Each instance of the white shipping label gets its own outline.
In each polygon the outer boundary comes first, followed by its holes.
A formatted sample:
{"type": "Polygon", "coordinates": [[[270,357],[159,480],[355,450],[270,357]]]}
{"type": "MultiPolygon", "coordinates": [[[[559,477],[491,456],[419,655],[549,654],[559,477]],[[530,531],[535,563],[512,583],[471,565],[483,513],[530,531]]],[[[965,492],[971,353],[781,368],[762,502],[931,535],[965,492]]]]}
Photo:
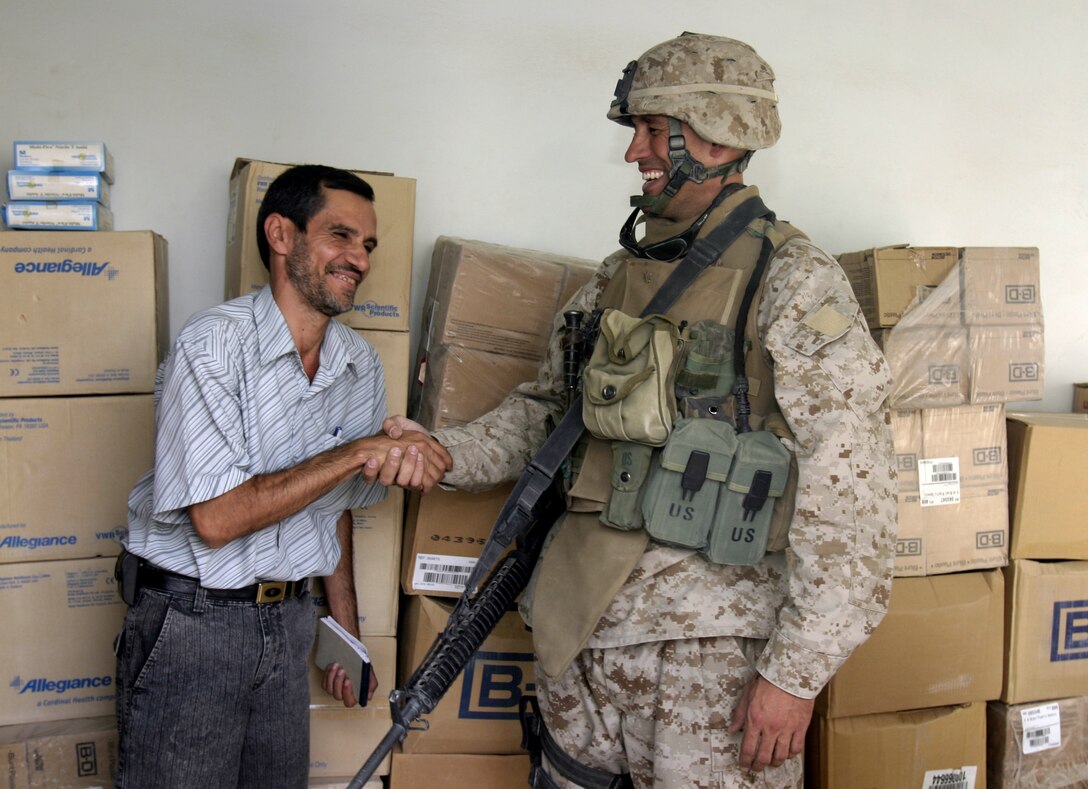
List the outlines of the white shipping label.
{"type": "Polygon", "coordinates": [[[921,506],[936,506],[958,504],[960,500],[960,473],[958,456],[947,458],[935,458],[919,459],[918,464],[920,499],[921,506]]]}
{"type": "Polygon", "coordinates": [[[454,593],[463,593],[468,579],[478,559],[474,557],[426,554],[417,554],[413,574],[412,588],[421,591],[438,591],[454,593]]]}
{"type": "Polygon", "coordinates": [[[1023,730],[1022,753],[1029,754],[1044,750],[1053,749],[1061,747],[1061,731],[1059,706],[1056,702],[1035,707],[1028,708],[1021,711],[1021,715],[1023,730]]]}
{"type": "Polygon", "coordinates": [[[977,766],[965,766],[958,769],[936,770],[926,771],[921,789],[974,789],[977,771],[977,766]]]}

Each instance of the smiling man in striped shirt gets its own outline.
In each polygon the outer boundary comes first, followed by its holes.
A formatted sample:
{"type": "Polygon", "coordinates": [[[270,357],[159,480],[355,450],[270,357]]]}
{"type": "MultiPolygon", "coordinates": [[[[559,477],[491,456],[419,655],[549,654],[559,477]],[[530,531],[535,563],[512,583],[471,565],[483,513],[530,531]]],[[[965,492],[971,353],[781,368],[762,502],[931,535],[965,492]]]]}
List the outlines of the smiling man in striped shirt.
{"type": "MultiPolygon", "coordinates": [[[[425,433],[407,433],[394,440],[381,432],[386,410],[383,372],[375,349],[333,317],[351,308],[377,243],[374,192],[366,182],[343,170],[309,165],[286,170],[269,188],[258,217],[257,239],[271,282],[262,290],[196,314],[186,323],[160,371],[156,389],[156,466],[138,481],[130,497],[129,533],[118,570],[129,608],[118,644],[119,787],[304,787],[308,770],[308,660],[314,634],[314,615],[306,578],[324,575],[331,614],[350,632],[358,633],[351,551],[351,509],[376,504],[390,484],[426,492],[450,469],[450,455],[425,433]]],[[[325,688],[348,706],[375,688],[355,689],[335,665],[325,675],[325,688]]]]}

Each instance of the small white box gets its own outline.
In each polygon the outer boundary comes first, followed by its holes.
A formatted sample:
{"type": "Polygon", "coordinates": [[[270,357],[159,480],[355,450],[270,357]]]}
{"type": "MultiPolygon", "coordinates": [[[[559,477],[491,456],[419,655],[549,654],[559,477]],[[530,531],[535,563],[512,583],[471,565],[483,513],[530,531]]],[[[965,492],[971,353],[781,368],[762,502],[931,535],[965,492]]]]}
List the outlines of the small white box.
{"type": "Polygon", "coordinates": [[[36,173],[11,169],[8,173],[8,195],[11,200],[84,201],[95,201],[105,206],[109,205],[110,194],[109,185],[100,173],[36,173]]]}
{"type": "Polygon", "coordinates": [[[83,202],[31,201],[9,202],[4,208],[4,222],[10,229],[56,230],[111,230],[113,226],[112,214],[109,209],[97,202],[83,202]]]}
{"type": "Polygon", "coordinates": [[[113,158],[103,142],[53,141],[14,141],[14,161],[16,169],[37,172],[50,172],[61,171],[102,173],[103,177],[110,183],[114,182],[113,158]]]}

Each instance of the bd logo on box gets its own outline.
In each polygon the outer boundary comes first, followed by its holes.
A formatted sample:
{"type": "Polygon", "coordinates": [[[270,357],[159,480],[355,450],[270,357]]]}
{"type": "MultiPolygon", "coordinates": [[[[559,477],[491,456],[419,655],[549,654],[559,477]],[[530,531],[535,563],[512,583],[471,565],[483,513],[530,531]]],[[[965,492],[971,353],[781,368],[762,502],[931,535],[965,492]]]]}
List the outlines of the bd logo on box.
{"type": "Polygon", "coordinates": [[[519,704],[522,696],[535,694],[532,653],[485,652],[478,650],[465,668],[458,716],[462,719],[517,720],[519,716],[519,704]]]}
{"type": "Polygon", "coordinates": [[[956,365],[934,365],[929,368],[929,383],[935,385],[954,385],[959,383],[959,367],[956,365]]]}
{"type": "Polygon", "coordinates": [[[1031,304],[1035,303],[1036,298],[1034,285],[1028,284],[1007,284],[1005,288],[1005,297],[1006,303],[1013,304],[1031,304]]]}
{"type": "Polygon", "coordinates": [[[1088,600],[1060,601],[1054,604],[1053,623],[1051,641],[1051,661],[1078,660],[1088,658],[1088,600]]]}
{"type": "Polygon", "coordinates": [[[1010,363],[1009,370],[1009,382],[1026,381],[1039,381],[1039,364],[1032,362],[1022,362],[1020,363],[1010,363]]]}

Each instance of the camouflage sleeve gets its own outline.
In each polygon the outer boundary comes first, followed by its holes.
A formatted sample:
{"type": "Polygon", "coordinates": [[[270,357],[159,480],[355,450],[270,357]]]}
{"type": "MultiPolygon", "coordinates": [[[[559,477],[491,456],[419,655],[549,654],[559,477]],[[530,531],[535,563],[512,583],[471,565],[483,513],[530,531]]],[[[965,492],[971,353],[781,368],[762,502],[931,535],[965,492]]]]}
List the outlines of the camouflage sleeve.
{"type": "Polygon", "coordinates": [[[776,399],[796,439],[799,474],[795,513],[790,532],[788,594],[771,637],[756,667],[773,684],[801,697],[813,698],[857,646],[861,645],[884,616],[890,596],[896,520],[894,451],[886,402],[892,382],[888,364],[872,339],[844,273],[833,259],[807,241],[795,240],[783,246],[770,266],[758,316],[766,350],[773,361],[776,399]]]}
{"type": "Polygon", "coordinates": [[[467,425],[440,429],[434,435],[451,453],[455,466],[444,478],[442,485],[468,491],[479,491],[517,478],[545,437],[549,421],[558,422],[565,410],[567,400],[563,382],[562,314],[566,309],[578,308],[588,314],[595,309],[604,288],[624,256],[617,253],[607,258],[594,275],[555,316],[551,338],[536,380],[519,385],[495,408],[467,425]]]}

